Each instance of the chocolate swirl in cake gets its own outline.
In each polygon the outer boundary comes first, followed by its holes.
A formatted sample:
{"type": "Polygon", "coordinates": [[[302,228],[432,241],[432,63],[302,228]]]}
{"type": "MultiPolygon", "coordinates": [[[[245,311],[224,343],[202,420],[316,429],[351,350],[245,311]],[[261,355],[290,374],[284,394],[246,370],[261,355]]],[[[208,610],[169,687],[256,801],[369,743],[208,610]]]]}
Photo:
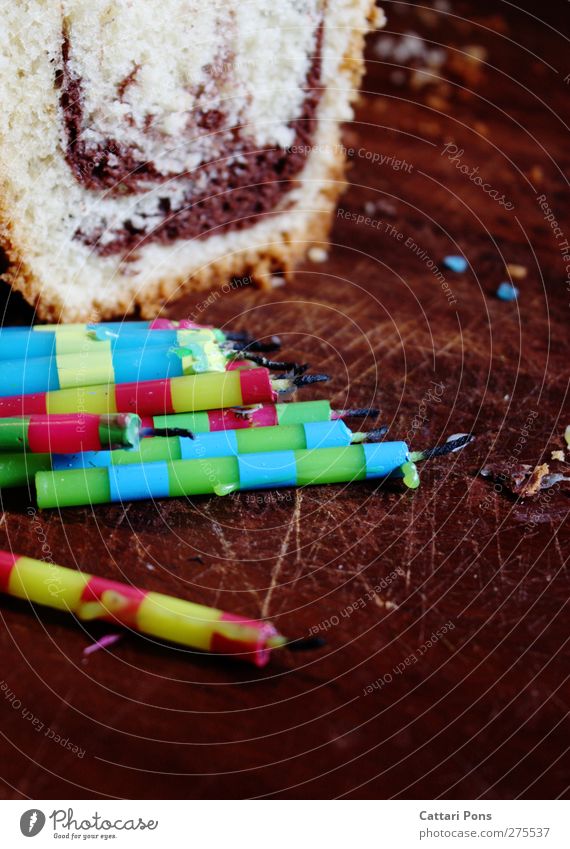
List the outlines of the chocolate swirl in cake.
{"type": "MultiPolygon", "coordinates": [[[[212,109],[211,85],[208,92],[192,91],[195,106],[188,114],[181,143],[201,152],[197,167],[179,170],[163,168],[132,145],[104,133],[87,121],[85,106],[85,82],[72,64],[73,34],[64,29],[60,67],[56,74],[65,138],[66,159],[75,178],[85,189],[109,200],[132,199],[126,218],[109,221],[103,212],[90,211],[90,217],[75,231],[75,237],[100,255],[127,254],[147,242],[169,243],[178,239],[200,238],[224,231],[245,229],[276,208],[293,186],[295,178],[304,167],[316,126],[316,112],[321,92],[321,53],[323,27],[322,18],[316,23],[313,49],[303,87],[302,105],[296,117],[287,123],[292,139],[290,146],[259,144],[215,102],[212,109]],[[138,194],[145,203],[136,200],[138,194]]],[[[130,87],[136,85],[140,67],[135,65],[117,87],[117,99],[121,101],[130,87]]],[[[149,115],[141,133],[160,143],[160,134],[149,115]]],[[[215,87],[216,70],[207,66],[204,70],[210,73],[215,87]]],[[[126,107],[124,119],[128,127],[131,119],[126,107]]],[[[95,199],[93,209],[99,208],[95,199]]]]}

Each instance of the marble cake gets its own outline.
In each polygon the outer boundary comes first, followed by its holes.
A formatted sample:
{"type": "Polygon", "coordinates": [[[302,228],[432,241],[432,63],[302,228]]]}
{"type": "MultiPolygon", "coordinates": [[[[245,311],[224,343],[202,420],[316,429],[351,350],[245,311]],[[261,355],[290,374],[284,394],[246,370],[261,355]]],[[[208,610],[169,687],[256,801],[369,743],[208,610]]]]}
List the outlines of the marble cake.
{"type": "Polygon", "coordinates": [[[138,311],[148,316],[183,291],[208,287],[218,281],[245,274],[264,284],[275,271],[288,272],[314,241],[326,238],[334,204],[343,184],[344,159],[339,125],[351,117],[351,105],[360,85],[364,35],[380,18],[370,0],[209,0],[208,4],[197,0],[19,0],[5,5],[0,36],[0,71],[2,110],[0,145],[0,243],[10,262],[4,279],[36,306],[41,317],[71,321],[138,311]]]}

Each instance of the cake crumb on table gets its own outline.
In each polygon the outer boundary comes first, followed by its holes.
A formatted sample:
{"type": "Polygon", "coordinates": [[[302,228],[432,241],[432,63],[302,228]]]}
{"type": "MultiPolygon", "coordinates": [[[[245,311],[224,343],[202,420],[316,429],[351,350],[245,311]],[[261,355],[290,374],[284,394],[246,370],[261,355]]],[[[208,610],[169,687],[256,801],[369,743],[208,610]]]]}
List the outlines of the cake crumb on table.
{"type": "Polygon", "coordinates": [[[309,249],[307,256],[309,260],[314,263],[323,263],[327,261],[329,257],[328,252],[323,248],[318,246],[314,246],[309,249]]]}
{"type": "Polygon", "coordinates": [[[269,281],[270,287],[274,289],[276,288],[280,288],[286,285],[286,278],[283,276],[272,275],[269,281]]]}
{"type": "Polygon", "coordinates": [[[512,264],[510,263],[505,266],[507,272],[512,279],[521,280],[526,278],[528,273],[528,269],[524,266],[519,264],[512,264]]]}

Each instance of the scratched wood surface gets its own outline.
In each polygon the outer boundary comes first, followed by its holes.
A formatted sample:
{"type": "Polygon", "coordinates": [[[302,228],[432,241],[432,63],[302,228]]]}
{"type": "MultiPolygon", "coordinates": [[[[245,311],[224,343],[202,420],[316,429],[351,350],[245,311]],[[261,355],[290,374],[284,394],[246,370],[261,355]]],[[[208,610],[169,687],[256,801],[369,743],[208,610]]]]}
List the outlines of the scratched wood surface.
{"type": "MultiPolygon", "coordinates": [[[[331,384],[306,397],[331,397],[335,405],[379,403],[392,435],[421,448],[456,432],[474,431],[478,439],[467,451],[426,465],[418,492],[366,484],[233,497],[35,513],[28,492],[3,492],[0,545],[253,616],[268,616],[286,633],[298,637],[319,626],[328,644],[315,654],[280,655],[263,671],[155,644],[131,634],[111,648],[85,657],[82,650],[110,628],[78,627],[61,615],[3,598],[0,605],[0,793],[8,798],[163,797],[546,797],[566,794],[568,590],[568,497],[560,485],[522,503],[477,474],[486,463],[549,462],[551,451],[565,447],[569,291],[561,245],[538,201],[543,194],[566,235],[568,144],[563,107],[568,91],[567,44],[560,33],[565,3],[557,1],[520,8],[500,2],[413,5],[387,2],[389,47],[372,37],[362,102],[344,141],[352,149],[350,183],[336,220],[328,262],[304,264],[291,285],[262,292],[247,287],[168,305],[167,314],[283,335],[285,352],[332,374],[331,384]],[[493,296],[508,261],[528,267],[518,303],[504,303],[493,296]],[[446,254],[461,252],[472,263],[468,274],[432,273],[446,254]],[[420,56],[397,51],[405,30],[422,36],[420,56]]],[[[3,320],[27,322],[31,314],[11,297],[3,320]]]]}

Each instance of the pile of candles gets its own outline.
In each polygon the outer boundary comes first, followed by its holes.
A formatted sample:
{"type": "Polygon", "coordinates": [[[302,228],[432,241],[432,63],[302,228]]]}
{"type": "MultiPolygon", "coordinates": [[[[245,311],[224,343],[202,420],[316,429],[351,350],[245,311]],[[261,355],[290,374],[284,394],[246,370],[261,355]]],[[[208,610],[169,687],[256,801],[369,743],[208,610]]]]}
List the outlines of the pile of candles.
{"type": "MultiPolygon", "coordinates": [[[[352,432],[344,421],[378,414],[375,409],[333,410],[327,401],[291,401],[298,389],[329,379],[324,375],[309,373],[305,365],[266,359],[262,353],[279,346],[275,336],[263,344],[242,333],[231,333],[191,322],[160,320],[147,322],[0,328],[0,366],[4,367],[0,391],[0,489],[35,484],[38,505],[45,509],[146,499],[230,493],[239,490],[300,486],[399,477],[410,489],[419,486],[416,462],[463,447],[471,438],[466,435],[426,452],[411,452],[405,442],[384,440],[386,428],[352,432]]],[[[241,654],[261,666],[267,661],[269,649],[287,643],[268,623],[254,623],[164,596],[145,592],[59,567],[70,594],[65,607],[83,618],[106,618],[195,647],[241,654]],[[195,625],[176,628],[176,620],[185,614],[195,625]]],[[[41,591],[41,563],[0,553],[0,590],[48,604],[41,591]]]]}

